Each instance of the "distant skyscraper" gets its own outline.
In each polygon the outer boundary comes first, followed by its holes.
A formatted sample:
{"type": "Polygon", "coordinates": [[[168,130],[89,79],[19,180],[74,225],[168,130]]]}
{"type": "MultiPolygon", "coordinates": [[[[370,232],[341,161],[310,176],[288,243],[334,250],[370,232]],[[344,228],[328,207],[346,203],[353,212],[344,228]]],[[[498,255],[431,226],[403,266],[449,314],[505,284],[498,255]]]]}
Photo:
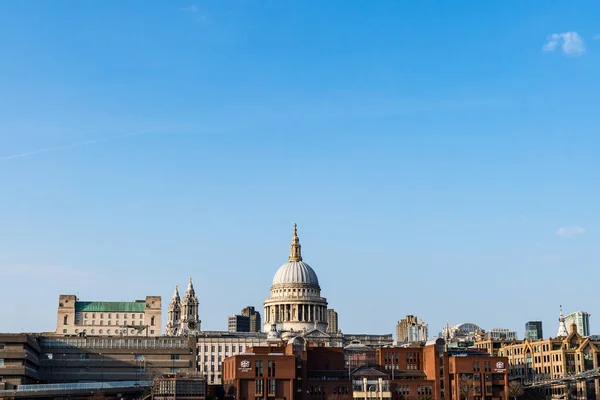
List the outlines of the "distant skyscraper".
{"type": "Polygon", "coordinates": [[[578,311],[570,314],[565,317],[565,324],[569,327],[574,323],[577,327],[577,331],[580,335],[585,337],[590,336],[589,318],[591,314],[583,311],[578,311]]]}
{"type": "Polygon", "coordinates": [[[525,324],[525,338],[531,340],[539,340],[543,339],[543,336],[542,321],[530,321],[525,324]]]}
{"type": "Polygon", "coordinates": [[[330,334],[334,334],[338,333],[338,313],[333,309],[327,309],[327,318],[328,326],[326,332],[330,334]]]}
{"type": "Polygon", "coordinates": [[[397,341],[400,343],[405,342],[426,341],[428,336],[428,327],[426,323],[422,319],[412,315],[407,315],[406,318],[398,322],[396,329],[397,337],[397,341]]]}
{"type": "Polygon", "coordinates": [[[235,315],[228,317],[228,332],[260,332],[261,324],[261,317],[259,312],[256,312],[254,307],[248,306],[242,310],[241,315],[235,315]]]}

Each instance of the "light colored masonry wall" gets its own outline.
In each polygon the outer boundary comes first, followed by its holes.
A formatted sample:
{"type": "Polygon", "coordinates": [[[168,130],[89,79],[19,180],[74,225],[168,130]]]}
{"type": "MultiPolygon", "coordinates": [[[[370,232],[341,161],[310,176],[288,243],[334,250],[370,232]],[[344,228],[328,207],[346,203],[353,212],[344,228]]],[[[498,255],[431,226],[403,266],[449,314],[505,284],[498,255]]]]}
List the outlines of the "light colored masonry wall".
{"type": "Polygon", "coordinates": [[[145,301],[126,303],[111,302],[101,303],[106,307],[93,311],[76,311],[77,299],[75,295],[60,295],[57,316],[57,323],[56,334],[69,336],[85,334],[89,336],[160,336],[162,323],[161,314],[161,296],[147,296],[145,301]],[[116,308],[111,310],[111,305],[119,304],[130,310],[126,312],[116,308]]]}

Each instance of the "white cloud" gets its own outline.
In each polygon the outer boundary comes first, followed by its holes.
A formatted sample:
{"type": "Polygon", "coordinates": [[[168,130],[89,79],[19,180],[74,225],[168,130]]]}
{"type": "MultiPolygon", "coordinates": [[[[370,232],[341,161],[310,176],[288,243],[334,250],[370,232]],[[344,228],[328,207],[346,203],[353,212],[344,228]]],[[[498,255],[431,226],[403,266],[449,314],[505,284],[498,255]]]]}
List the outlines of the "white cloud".
{"type": "Polygon", "coordinates": [[[583,234],[585,233],[585,229],[583,227],[579,226],[570,226],[568,227],[563,227],[559,228],[556,232],[556,235],[563,237],[570,237],[578,235],[583,234]]]}
{"type": "Polygon", "coordinates": [[[567,55],[582,55],[585,51],[585,47],[584,43],[582,39],[577,32],[566,32],[562,33],[555,33],[549,36],[546,42],[542,48],[542,50],[548,52],[552,52],[556,50],[559,45],[563,53],[567,55]]]}

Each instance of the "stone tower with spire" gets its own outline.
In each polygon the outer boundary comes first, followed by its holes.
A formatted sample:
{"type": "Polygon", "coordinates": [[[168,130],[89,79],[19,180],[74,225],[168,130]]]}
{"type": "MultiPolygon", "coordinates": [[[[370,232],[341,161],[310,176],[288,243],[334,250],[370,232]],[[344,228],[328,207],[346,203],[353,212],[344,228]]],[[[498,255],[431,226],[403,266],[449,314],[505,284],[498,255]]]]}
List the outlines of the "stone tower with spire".
{"type": "Polygon", "coordinates": [[[198,312],[199,308],[199,303],[193,285],[192,278],[190,278],[183,302],[180,297],[177,285],[168,309],[168,320],[165,331],[166,335],[175,336],[180,336],[193,335],[199,332],[201,323],[198,312]]]}
{"type": "Polygon", "coordinates": [[[200,321],[198,313],[199,303],[193,286],[192,277],[189,281],[185,296],[181,304],[181,319],[180,326],[181,334],[184,335],[196,333],[200,331],[200,321]]]}
{"type": "Polygon", "coordinates": [[[177,336],[179,332],[181,316],[181,301],[178,289],[177,285],[168,309],[168,321],[166,325],[165,332],[166,336],[177,336]]]}

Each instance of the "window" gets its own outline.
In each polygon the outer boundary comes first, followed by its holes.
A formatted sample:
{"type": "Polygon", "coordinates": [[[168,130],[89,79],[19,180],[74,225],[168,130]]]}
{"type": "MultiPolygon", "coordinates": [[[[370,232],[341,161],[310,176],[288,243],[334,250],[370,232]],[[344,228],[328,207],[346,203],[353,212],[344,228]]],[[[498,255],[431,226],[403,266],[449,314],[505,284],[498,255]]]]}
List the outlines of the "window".
{"type": "Polygon", "coordinates": [[[92,316],[92,318],[95,318],[95,313],[93,313],[92,316]]]}
{"type": "Polygon", "coordinates": [[[63,323],[64,325],[68,325],[68,315],[65,315],[63,319],[63,323]]]}
{"type": "Polygon", "coordinates": [[[204,347],[204,352],[208,352],[208,347],[206,344],[204,347]]]}
{"type": "Polygon", "coordinates": [[[111,314],[109,312],[108,314],[108,318],[110,319],[111,318],[111,314]]]}
{"type": "Polygon", "coordinates": [[[104,318],[104,314],[102,312],[100,315],[101,320],[102,319],[104,318]]]}
{"type": "Polygon", "coordinates": [[[180,360],[180,355],[178,354],[171,354],[171,360],[180,360]]]}
{"type": "Polygon", "coordinates": [[[256,382],[256,388],[255,393],[258,395],[263,395],[264,392],[263,381],[262,379],[257,379],[256,382]]]}
{"type": "Polygon", "coordinates": [[[258,377],[262,377],[263,375],[263,363],[262,359],[261,361],[256,360],[258,361],[255,361],[255,376],[258,377]]]}
{"type": "Polygon", "coordinates": [[[80,354],[80,359],[82,360],[86,360],[90,358],[89,354],[85,353],[81,353],[83,354],[80,354]]]}
{"type": "Polygon", "coordinates": [[[243,352],[241,344],[238,348],[238,352],[240,353],[243,352]]]}
{"type": "Polygon", "coordinates": [[[132,314],[131,317],[133,319],[135,319],[136,315],[134,314],[132,314]]]}
{"type": "Polygon", "coordinates": [[[63,329],[63,333],[67,333],[67,329],[63,329]]]}
{"type": "Polygon", "coordinates": [[[116,319],[119,319],[119,314],[116,314],[116,319]]]}
{"type": "Polygon", "coordinates": [[[4,359],[0,359],[0,367],[4,367],[4,359]]]}
{"type": "Polygon", "coordinates": [[[276,380],[274,379],[270,379],[269,382],[268,394],[271,395],[275,395],[276,391],[276,380]]]}
{"type": "Polygon", "coordinates": [[[225,352],[227,353],[229,350],[229,346],[225,346],[225,352]]]}
{"type": "Polygon", "coordinates": [[[213,344],[211,347],[211,352],[214,352],[215,351],[215,347],[213,344]]]}
{"type": "Polygon", "coordinates": [[[151,325],[154,326],[155,326],[155,318],[153,315],[151,318],[151,325]]]}
{"type": "Polygon", "coordinates": [[[101,328],[99,331],[99,334],[102,334],[103,332],[103,331],[101,328]]]}
{"type": "Polygon", "coordinates": [[[107,331],[107,334],[111,335],[109,334],[111,334],[111,330],[109,328],[107,331]]]}
{"type": "Polygon", "coordinates": [[[134,357],[136,361],[144,361],[144,355],[139,354],[135,354],[134,357]]]}
{"type": "Polygon", "coordinates": [[[0,344],[0,350],[4,350],[5,348],[5,344],[1,343],[0,344]]]}

